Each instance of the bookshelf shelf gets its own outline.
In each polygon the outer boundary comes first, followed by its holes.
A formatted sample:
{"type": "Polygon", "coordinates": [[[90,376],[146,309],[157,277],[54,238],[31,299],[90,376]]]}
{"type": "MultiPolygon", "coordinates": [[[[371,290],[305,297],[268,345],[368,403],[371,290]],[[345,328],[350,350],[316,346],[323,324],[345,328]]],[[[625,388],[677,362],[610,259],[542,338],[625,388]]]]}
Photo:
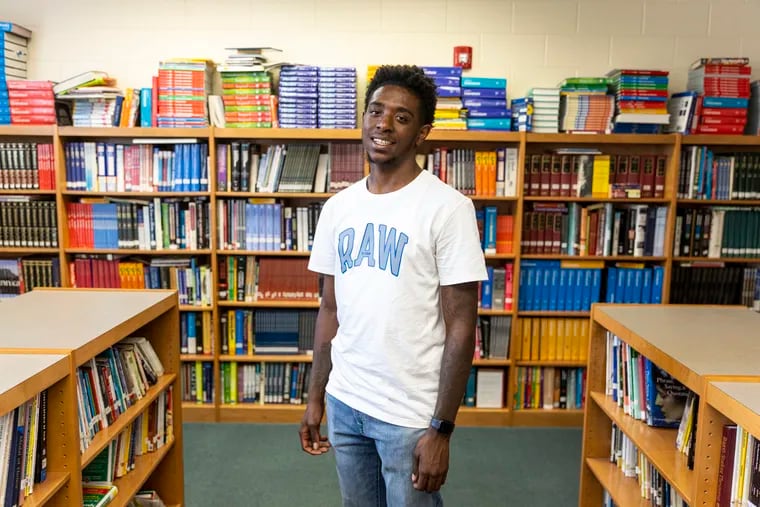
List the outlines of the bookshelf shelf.
{"type": "Polygon", "coordinates": [[[677,199],[677,205],[702,206],[760,206],[760,200],[754,199],[735,199],[723,200],[691,199],[679,199],[677,199]]]}
{"type": "Polygon", "coordinates": [[[212,403],[204,404],[185,401],[182,402],[183,420],[186,422],[216,422],[218,418],[217,415],[217,407],[212,403]]]}
{"type": "Polygon", "coordinates": [[[192,138],[202,140],[209,137],[211,130],[208,128],[155,128],[133,127],[106,127],[96,128],[74,127],[58,127],[58,134],[60,138],[82,138],[86,137],[97,138],[124,138],[128,137],[137,138],[181,138],[185,139],[192,138]]]}
{"type": "Polygon", "coordinates": [[[590,314],[590,312],[580,311],[561,311],[563,312],[555,311],[519,311],[518,315],[522,317],[570,317],[587,318],[590,314]]]}
{"type": "Polygon", "coordinates": [[[527,202],[566,202],[589,203],[609,203],[632,204],[670,204],[671,200],[663,198],[633,198],[629,199],[619,198],[572,197],[552,196],[526,196],[522,199],[527,202]]]}
{"type": "Polygon", "coordinates": [[[484,196],[472,195],[468,196],[471,200],[476,201],[481,201],[502,202],[515,202],[519,200],[519,197],[509,196],[484,196]]]}
{"type": "Polygon", "coordinates": [[[213,128],[213,136],[218,139],[231,139],[272,140],[302,141],[306,140],[319,141],[330,141],[334,140],[355,141],[361,140],[361,129],[315,129],[261,128],[246,129],[230,128],[213,128]]]}
{"type": "Polygon", "coordinates": [[[514,314],[513,310],[488,309],[483,309],[479,308],[478,311],[478,315],[484,316],[488,315],[489,316],[509,316],[514,314]]]}
{"type": "Polygon", "coordinates": [[[10,195],[14,196],[19,195],[47,195],[52,196],[56,195],[56,191],[54,190],[23,189],[0,189],[0,195],[10,195]]]}
{"type": "Polygon", "coordinates": [[[760,439],[760,400],[760,384],[753,382],[716,382],[708,384],[705,397],[706,403],[713,407],[731,421],[741,426],[752,434],[756,438],[760,439]]]}
{"type": "Polygon", "coordinates": [[[425,142],[465,142],[476,143],[481,142],[516,143],[521,142],[521,138],[524,134],[516,132],[484,131],[471,131],[441,130],[433,129],[425,142]]]}
{"type": "Polygon", "coordinates": [[[113,481],[118,489],[118,493],[116,497],[109,505],[120,507],[127,505],[129,501],[142,487],[142,486],[153,473],[157,467],[171,450],[175,443],[174,439],[170,439],[160,448],[150,453],[140,456],[135,457],[135,469],[113,481]]]}
{"type": "Polygon", "coordinates": [[[258,256],[281,257],[308,257],[311,253],[308,251],[282,250],[227,250],[221,249],[217,251],[217,255],[224,256],[258,256]]]}
{"type": "Polygon", "coordinates": [[[165,391],[169,386],[173,384],[176,378],[176,374],[164,374],[158,381],[156,385],[150,387],[143,398],[137,401],[116,419],[114,423],[103,429],[95,435],[87,448],[82,455],[82,467],[88,465],[105,447],[108,443],[112,440],[132,422],[138,416],[145,411],[161,392],[165,391]]]}
{"type": "Polygon", "coordinates": [[[57,129],[57,125],[31,125],[27,126],[15,125],[2,125],[0,128],[0,136],[14,136],[25,137],[30,136],[45,137],[54,136],[57,129]]]}
{"type": "Polygon", "coordinates": [[[489,367],[493,367],[508,366],[512,364],[512,361],[508,359],[497,359],[482,358],[478,359],[473,359],[473,366],[489,367]]]}
{"type": "Polygon", "coordinates": [[[523,254],[520,258],[527,259],[569,260],[586,261],[596,261],[594,260],[605,261],[634,262],[661,262],[666,260],[668,258],[661,256],[601,256],[579,255],[549,254],[523,254]]]}
{"type": "Polygon", "coordinates": [[[64,251],[67,254],[81,254],[122,255],[120,256],[128,255],[169,256],[185,256],[208,255],[211,253],[211,249],[205,249],[191,250],[187,249],[165,250],[126,249],[104,249],[72,248],[65,248],[64,251]]]}
{"type": "Polygon", "coordinates": [[[232,192],[226,191],[224,192],[216,192],[215,195],[221,198],[260,198],[283,199],[312,199],[317,200],[330,198],[335,193],[315,193],[293,192],[232,192]]]}
{"type": "Polygon", "coordinates": [[[485,259],[488,260],[511,260],[516,258],[516,254],[512,253],[498,253],[494,254],[484,254],[485,259]]]}
{"type": "Polygon", "coordinates": [[[14,247],[2,247],[2,253],[5,254],[31,255],[34,254],[57,254],[60,250],[57,248],[48,248],[14,247]]]}
{"type": "Polygon", "coordinates": [[[733,145],[742,146],[760,146],[760,136],[728,135],[683,135],[680,143],[687,146],[692,145],[724,145],[729,146],[733,145]]]}
{"type": "Polygon", "coordinates": [[[681,256],[672,258],[674,262],[693,262],[716,263],[756,263],[760,262],[760,257],[716,257],[718,258],[710,257],[684,257],[681,256]]]}
{"type": "Polygon", "coordinates": [[[270,423],[295,423],[300,421],[305,410],[306,405],[274,404],[220,404],[218,417],[220,422],[247,422],[270,423]]]}
{"type": "Polygon", "coordinates": [[[31,507],[36,507],[43,506],[55,496],[55,494],[69,482],[71,473],[65,472],[48,472],[44,482],[35,484],[33,494],[24,499],[24,506],[31,507]]]}
{"type": "Polygon", "coordinates": [[[586,365],[585,361],[576,361],[554,360],[517,360],[513,362],[517,366],[547,366],[569,368],[578,368],[585,367],[586,365]]]}
{"type": "Polygon", "coordinates": [[[458,426],[493,426],[495,427],[509,425],[511,417],[511,411],[506,408],[483,408],[460,406],[456,422],[458,426]]]}
{"type": "Polygon", "coordinates": [[[168,198],[181,197],[206,197],[210,196],[210,192],[139,192],[135,191],[123,192],[84,191],[63,190],[61,195],[72,197],[110,197],[128,199],[134,199],[152,197],[164,197],[168,198]]]}
{"type": "Polygon", "coordinates": [[[647,134],[547,134],[527,133],[527,143],[578,144],[621,144],[644,145],[675,145],[677,137],[675,134],[659,134],[657,135],[647,134]]]}
{"type": "Polygon", "coordinates": [[[203,354],[180,354],[180,361],[184,362],[207,361],[214,361],[214,355],[212,354],[207,355],[203,354]]]}
{"type": "Polygon", "coordinates": [[[219,360],[223,362],[231,362],[235,361],[240,362],[312,362],[312,355],[305,354],[289,355],[223,355],[225,354],[219,356],[219,360]]]}
{"type": "Polygon", "coordinates": [[[179,305],[179,312],[212,312],[214,308],[213,306],[179,305]]]}
{"type": "Polygon", "coordinates": [[[239,308],[315,308],[319,308],[319,301],[293,301],[273,300],[271,301],[237,302],[238,301],[220,301],[218,304],[219,307],[239,308]]]}
{"type": "Polygon", "coordinates": [[[641,497],[641,488],[635,478],[625,477],[619,468],[614,464],[602,458],[587,458],[586,464],[605,490],[609,492],[616,505],[626,506],[647,507],[651,505],[649,501],[641,497]]]}
{"type": "Polygon", "coordinates": [[[4,372],[0,379],[0,416],[19,406],[36,394],[50,387],[68,375],[70,368],[70,362],[67,356],[60,354],[43,354],[31,356],[12,354],[0,355],[0,371],[4,372]]]}

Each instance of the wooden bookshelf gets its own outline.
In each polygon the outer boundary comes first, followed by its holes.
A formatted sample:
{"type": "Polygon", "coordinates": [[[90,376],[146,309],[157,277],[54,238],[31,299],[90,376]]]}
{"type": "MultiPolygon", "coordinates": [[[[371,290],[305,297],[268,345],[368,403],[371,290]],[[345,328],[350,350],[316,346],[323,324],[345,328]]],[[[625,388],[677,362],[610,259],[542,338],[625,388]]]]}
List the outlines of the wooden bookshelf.
{"type": "Polygon", "coordinates": [[[66,440],[68,431],[65,420],[60,411],[49,410],[51,406],[65,405],[68,401],[71,365],[70,357],[62,354],[0,354],[0,369],[3,373],[0,377],[0,417],[23,404],[44,390],[48,389],[47,433],[47,465],[46,480],[41,483],[35,483],[32,494],[24,499],[24,505],[64,504],[67,497],[69,481],[71,477],[72,463],[65,453],[65,449],[55,448],[55,441],[50,437],[57,431],[66,440]]]}
{"type": "Polygon", "coordinates": [[[172,290],[38,289],[0,303],[0,319],[3,323],[3,335],[0,339],[0,370],[25,372],[29,377],[23,381],[19,375],[3,375],[0,381],[0,412],[48,387],[48,478],[39,489],[35,487],[31,505],[82,505],[81,471],[114,438],[151,405],[158,395],[172,388],[172,437],[158,450],[137,458],[135,469],[114,482],[120,490],[114,505],[126,505],[131,496],[144,485],[150,484],[168,504],[184,504],[181,388],[179,376],[179,312],[176,292],[172,290]],[[77,367],[128,336],[143,336],[150,341],[166,372],[143,397],[127,409],[107,427],[96,434],[84,452],[80,453],[77,404],[77,367]]]}
{"type": "MultiPolygon", "coordinates": [[[[18,189],[0,191],[12,195],[42,195],[56,201],[59,249],[0,248],[0,257],[39,255],[59,259],[62,287],[71,287],[70,267],[78,255],[95,255],[132,257],[147,260],[172,256],[194,256],[202,264],[209,264],[214,272],[212,283],[213,303],[205,307],[182,305],[180,311],[207,312],[211,314],[214,349],[213,355],[196,360],[212,363],[214,402],[211,406],[188,404],[188,420],[222,420],[220,365],[223,361],[248,360],[221,356],[220,337],[220,313],[232,309],[280,308],[285,309],[318,309],[317,301],[272,301],[240,302],[218,301],[218,262],[223,256],[250,255],[262,257],[302,258],[309,256],[309,252],[222,250],[218,244],[217,229],[217,204],[225,199],[271,199],[298,205],[329,199],[333,193],[243,192],[217,191],[215,172],[218,145],[238,140],[265,145],[284,143],[357,143],[361,141],[361,129],[265,129],[203,128],[107,128],[0,126],[0,140],[52,140],[55,154],[56,191],[41,191],[18,189]],[[83,198],[117,197],[142,199],[198,196],[208,197],[210,248],[201,250],[70,249],[65,204],[83,198]],[[175,139],[208,144],[210,176],[208,192],[89,192],[66,190],[66,169],[64,143],[75,141],[116,142],[148,141],[152,139],[166,143],[175,139]]],[[[663,303],[669,303],[672,272],[676,263],[702,261],[742,264],[759,262],[754,258],[709,259],[679,257],[672,255],[677,207],[720,205],[755,206],[759,201],[692,201],[677,198],[678,172],[683,146],[704,145],[719,147],[724,150],[760,148],[760,136],[703,136],[618,134],[602,135],[547,134],[476,131],[434,130],[421,148],[421,153],[428,153],[436,147],[491,149],[506,147],[516,148],[518,153],[517,195],[508,197],[470,195],[476,206],[497,206],[499,212],[515,216],[512,254],[485,255],[488,266],[499,266],[511,261],[513,265],[513,310],[480,309],[480,316],[510,316],[512,320],[510,340],[510,358],[520,338],[521,319],[539,317],[569,319],[588,318],[589,312],[518,312],[520,268],[523,259],[590,260],[603,262],[606,267],[622,262],[655,264],[664,267],[663,303]],[[609,256],[605,257],[523,254],[521,247],[523,217],[528,205],[553,202],[577,203],[584,205],[598,203],[658,205],[668,207],[663,257],[609,256]],[[548,152],[562,147],[598,148],[601,152],[626,154],[657,153],[668,158],[664,195],[660,198],[619,199],[615,198],[541,196],[523,195],[525,155],[548,152]]],[[[574,419],[580,426],[580,419],[551,409],[536,415],[514,415],[508,407],[517,386],[515,361],[496,364],[476,362],[476,367],[496,367],[506,369],[503,416],[496,419],[508,425],[521,421],[530,424],[565,426],[574,419]]],[[[520,365],[542,367],[583,367],[585,363],[546,360],[520,365]]],[[[489,416],[481,418],[486,425],[495,419],[489,416]]],[[[250,421],[260,421],[268,418],[257,415],[250,421]]],[[[467,417],[476,422],[481,414],[467,417]]],[[[259,410],[266,412],[270,405],[259,410]]]]}
{"type": "Polygon", "coordinates": [[[759,349],[756,330],[760,324],[760,315],[742,307],[680,305],[617,305],[595,304],[592,310],[588,368],[587,399],[584,421],[579,505],[597,505],[601,503],[603,490],[607,490],[620,507],[643,505],[635,479],[626,479],[616,465],[609,463],[611,427],[613,423],[630,439],[689,505],[715,505],[722,426],[729,416],[745,421],[751,431],[760,429],[760,419],[755,411],[760,399],[760,365],[756,360],[759,349]],[[694,453],[694,470],[689,470],[686,457],[675,449],[677,430],[652,427],[627,415],[605,392],[607,332],[615,335],[699,396],[699,407],[694,453]]]}

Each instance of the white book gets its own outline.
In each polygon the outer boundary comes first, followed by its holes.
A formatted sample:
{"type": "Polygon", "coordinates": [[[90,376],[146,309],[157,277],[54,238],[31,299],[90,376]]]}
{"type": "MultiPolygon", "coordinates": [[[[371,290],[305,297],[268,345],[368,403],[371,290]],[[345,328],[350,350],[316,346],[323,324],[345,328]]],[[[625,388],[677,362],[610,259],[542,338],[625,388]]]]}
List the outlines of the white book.
{"type": "Polygon", "coordinates": [[[502,408],[503,402],[504,370],[500,369],[479,368],[477,371],[476,386],[476,407],[481,408],[502,408]]]}

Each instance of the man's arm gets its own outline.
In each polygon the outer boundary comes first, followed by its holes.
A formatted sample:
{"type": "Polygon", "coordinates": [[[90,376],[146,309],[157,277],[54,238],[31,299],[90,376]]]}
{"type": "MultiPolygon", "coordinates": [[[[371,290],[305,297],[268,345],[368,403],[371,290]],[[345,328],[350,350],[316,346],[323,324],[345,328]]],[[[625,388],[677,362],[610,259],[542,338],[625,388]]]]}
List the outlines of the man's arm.
{"type": "Polygon", "coordinates": [[[328,451],[330,446],[326,436],[320,434],[321,421],[324,414],[324,399],[326,386],[332,366],[331,357],[331,342],[338,330],[337,309],[334,291],[334,277],[330,275],[323,275],[323,287],[322,298],[316,322],[313,354],[307,407],[299,431],[301,444],[304,451],[313,455],[319,455],[328,451]]]}
{"type": "MultiPolygon", "coordinates": [[[[463,397],[472,365],[475,343],[475,329],[477,317],[477,282],[466,283],[440,287],[443,315],[446,327],[446,335],[441,367],[438,396],[433,417],[454,422],[463,397]]],[[[446,480],[449,458],[449,436],[441,434],[430,427],[419,441],[415,450],[415,466],[413,481],[416,489],[430,492],[438,490],[446,480]]]]}

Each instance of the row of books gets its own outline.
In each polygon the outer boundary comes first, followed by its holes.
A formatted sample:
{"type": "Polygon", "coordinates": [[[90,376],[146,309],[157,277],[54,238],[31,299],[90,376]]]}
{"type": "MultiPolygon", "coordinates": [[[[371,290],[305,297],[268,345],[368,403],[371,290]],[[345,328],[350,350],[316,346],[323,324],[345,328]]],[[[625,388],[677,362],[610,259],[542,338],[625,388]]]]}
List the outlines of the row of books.
{"type": "Polygon", "coordinates": [[[33,196],[0,196],[0,247],[53,248],[57,248],[59,244],[58,239],[56,204],[54,200],[33,196]]]}
{"type": "Polygon", "coordinates": [[[495,206],[486,206],[476,209],[476,218],[481,240],[481,247],[486,254],[509,254],[514,252],[514,216],[509,214],[499,214],[499,209],[495,206]]]}
{"type": "Polygon", "coordinates": [[[561,148],[552,153],[530,154],[525,161],[524,195],[529,196],[618,197],[629,197],[624,190],[631,189],[639,190],[636,197],[652,198],[664,197],[664,189],[668,158],[664,155],[650,154],[602,154],[597,149],[577,148],[561,148]]]}
{"type": "Polygon", "coordinates": [[[147,192],[195,192],[208,191],[208,145],[204,143],[154,144],[128,144],[84,141],[64,143],[66,182],[67,190],[114,192],[142,191],[147,192]]]}
{"type": "Polygon", "coordinates": [[[204,361],[196,361],[192,362],[182,362],[180,366],[180,379],[182,387],[182,401],[203,404],[210,404],[214,403],[214,371],[212,362],[204,361]]]}
{"type": "Polygon", "coordinates": [[[214,338],[215,334],[212,329],[211,312],[180,312],[180,354],[187,354],[210,355],[214,353],[214,338]]]}
{"type": "Polygon", "coordinates": [[[583,362],[587,361],[589,323],[587,319],[545,317],[547,318],[520,318],[520,324],[519,335],[515,344],[513,360],[536,361],[572,361],[583,362]]]}
{"type": "MultiPolygon", "coordinates": [[[[638,481],[641,498],[648,501],[647,505],[666,507],[689,507],[676,489],[669,483],[665,477],[647,458],[617,425],[612,424],[612,428],[610,448],[610,462],[615,463],[625,477],[634,478],[638,481]]],[[[608,492],[605,491],[603,507],[616,507],[608,492]]]]}
{"type": "Polygon", "coordinates": [[[227,355],[248,356],[253,355],[310,353],[313,349],[317,311],[311,310],[267,310],[261,309],[256,311],[239,309],[222,311],[220,315],[220,327],[221,353],[227,355]]]}
{"type": "Polygon", "coordinates": [[[724,264],[719,262],[695,262],[691,263],[681,263],[674,265],[671,278],[670,302],[674,304],[706,304],[729,305],[742,305],[760,312],[760,265],[741,266],[724,264]]]}
{"type": "Polygon", "coordinates": [[[677,197],[687,199],[760,199],[760,154],[752,152],[726,153],[716,153],[706,146],[686,146],[681,154],[677,193],[677,197]]]}
{"type": "MultiPolygon", "coordinates": [[[[124,339],[77,368],[77,404],[79,419],[80,451],[84,452],[97,434],[110,426],[131,406],[144,397],[164,373],[163,365],[149,341],[143,337],[132,337],[124,339]]],[[[171,409],[171,391],[162,391],[159,398],[163,404],[158,411],[162,418],[171,409]]],[[[160,434],[164,435],[164,425],[160,424],[160,434]]],[[[159,443],[154,440],[153,444],[159,443]]]]}
{"type": "Polygon", "coordinates": [[[532,203],[533,211],[526,211],[523,216],[522,252],[528,254],[556,254],[590,256],[626,255],[639,257],[663,255],[667,217],[667,208],[663,206],[649,205],[635,205],[615,206],[611,203],[601,203],[584,206],[579,203],[560,204],[556,203],[532,203]]]}
{"type": "Polygon", "coordinates": [[[760,441],[746,429],[736,424],[725,424],[722,430],[717,493],[718,491],[717,506],[744,505],[760,505],[760,477],[758,473],[760,466],[760,441]]]}
{"type": "Polygon", "coordinates": [[[0,416],[0,505],[21,505],[26,497],[33,493],[35,485],[44,482],[47,477],[47,416],[48,412],[47,391],[43,390],[21,405],[0,416]]]}
{"type": "Polygon", "coordinates": [[[59,258],[5,258],[0,260],[0,298],[13,297],[32,290],[38,287],[61,287],[60,266],[59,258]]]}
{"type": "Polygon", "coordinates": [[[72,287],[83,288],[177,289],[180,305],[211,306],[213,299],[211,267],[199,264],[196,258],[179,258],[169,257],[152,259],[147,263],[108,257],[77,255],[70,265],[70,276],[72,287]]]}
{"type": "Polygon", "coordinates": [[[574,368],[518,366],[516,375],[517,379],[517,386],[514,394],[513,405],[514,410],[529,409],[546,409],[579,410],[583,409],[585,405],[586,379],[586,368],[574,368]]]}
{"type": "Polygon", "coordinates": [[[127,201],[105,198],[98,202],[67,202],[66,207],[69,237],[69,246],[73,248],[156,250],[194,250],[210,248],[209,227],[209,205],[207,197],[194,198],[155,198],[145,201],[127,201]]]}
{"type": "Polygon", "coordinates": [[[287,206],[278,201],[272,200],[263,203],[253,202],[243,199],[219,199],[217,203],[218,231],[218,243],[223,250],[280,251],[310,251],[316,226],[323,203],[319,202],[310,203],[306,206],[287,206]]]}
{"type": "Polygon", "coordinates": [[[511,316],[479,316],[476,326],[476,343],[474,355],[474,359],[506,359],[509,355],[509,347],[511,334],[512,322],[511,316]]]}
{"type": "Polygon", "coordinates": [[[418,162],[421,167],[431,172],[444,182],[466,195],[487,196],[516,196],[518,173],[518,148],[498,148],[494,150],[483,150],[443,147],[437,147],[426,155],[420,155],[418,162]]]}
{"type": "Polygon", "coordinates": [[[265,300],[293,300],[316,301],[320,294],[320,288],[317,274],[307,269],[308,259],[301,258],[233,257],[232,264],[219,265],[219,295],[221,300],[227,300],[230,296],[234,300],[250,302],[265,300]],[[231,266],[235,271],[231,271],[231,266]]]}
{"type": "Polygon", "coordinates": [[[708,207],[698,208],[678,208],[675,227],[674,255],[679,256],[718,258],[745,257],[750,258],[760,258],[760,209],[752,208],[708,207]]]}
{"type": "Polygon", "coordinates": [[[110,487],[116,479],[123,477],[135,469],[135,461],[137,457],[151,453],[162,447],[173,438],[172,405],[171,399],[173,394],[171,385],[166,391],[162,391],[147,410],[142,412],[109,442],[106,446],[82,471],[82,482],[85,487],[96,485],[102,487],[110,487]]]}
{"type": "Polygon", "coordinates": [[[526,260],[521,263],[519,311],[589,311],[592,303],[603,301],[627,303],[661,303],[665,271],[663,266],[654,266],[650,269],[640,264],[632,266],[619,262],[617,267],[607,268],[606,282],[603,289],[603,262],[592,261],[526,260]]]}
{"type": "Polygon", "coordinates": [[[489,368],[472,368],[465,389],[465,393],[462,402],[463,406],[482,408],[503,408],[505,405],[504,395],[505,373],[505,369],[489,368]]]}
{"type": "Polygon", "coordinates": [[[299,362],[275,362],[239,363],[235,361],[221,363],[220,369],[221,385],[223,403],[228,404],[260,403],[275,404],[304,404],[308,401],[309,382],[311,363],[299,362]]]}
{"type": "Polygon", "coordinates": [[[479,307],[483,309],[505,310],[507,311],[512,310],[514,302],[513,300],[514,288],[514,267],[512,263],[508,263],[503,266],[486,266],[488,279],[480,282],[479,307]]]}
{"type": "Polygon", "coordinates": [[[49,143],[23,142],[1,142],[0,147],[0,189],[19,189],[56,190],[53,144],[49,143]]]}

